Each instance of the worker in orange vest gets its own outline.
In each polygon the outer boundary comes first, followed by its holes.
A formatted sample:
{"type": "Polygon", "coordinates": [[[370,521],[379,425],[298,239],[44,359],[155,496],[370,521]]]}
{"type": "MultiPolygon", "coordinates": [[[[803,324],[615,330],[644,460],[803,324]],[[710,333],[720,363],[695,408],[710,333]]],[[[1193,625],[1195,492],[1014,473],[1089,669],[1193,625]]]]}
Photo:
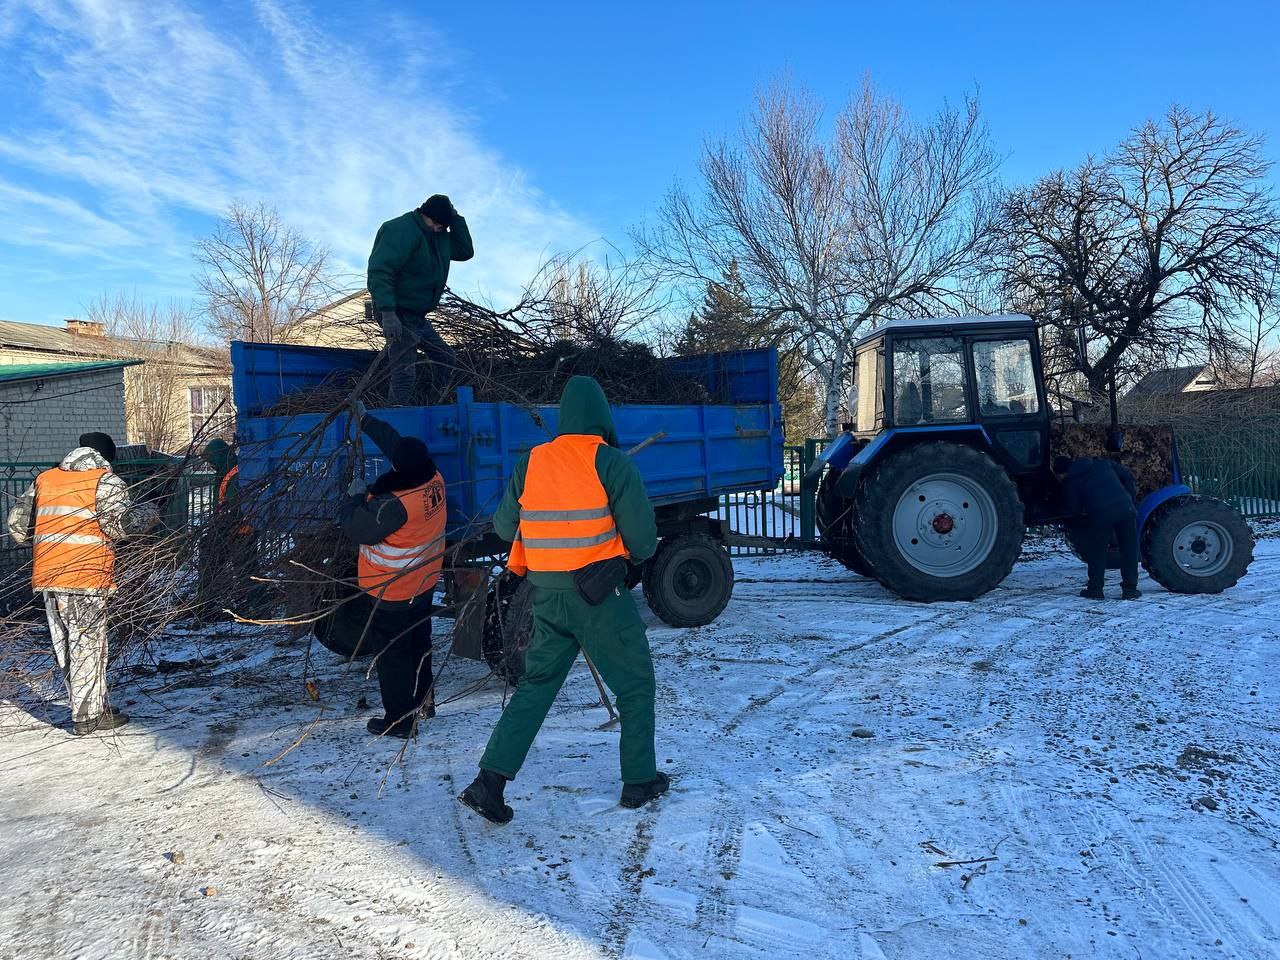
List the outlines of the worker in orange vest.
{"type": "Polygon", "coordinates": [[[227,603],[255,606],[263,600],[266,589],[251,580],[258,572],[257,544],[253,528],[245,516],[239,486],[239,471],[235,449],[222,438],[214,437],[205,447],[202,456],[214,469],[213,504],[208,524],[201,533],[196,601],[202,611],[218,611],[227,603]]]}
{"type": "Polygon", "coordinates": [[[645,627],[626,583],[628,563],[641,564],[655,553],[657,539],[655,516],[637,466],[620,449],[609,405],[597,381],[578,375],[567,382],[560,401],[557,438],[534,448],[516,467],[493,521],[496,534],[513,543],[508,567],[513,572],[526,576],[533,589],[533,630],[524,673],[492,733],[475,780],[458,799],[494,823],[506,823],[514,816],[503,795],[505,784],[516,776],[580,649],[588,655],[615,696],[621,720],[620,749],[623,807],[639,807],[667,791],[668,775],[655,770],[655,678],[645,627]]]}
{"type": "Polygon", "coordinates": [[[423,441],[415,437],[402,437],[392,426],[366,413],[363,403],[355,404],[362,429],[390,459],[392,468],[367,486],[358,472],[348,489],[349,498],[339,513],[344,534],[359,546],[358,583],[365,597],[338,610],[341,629],[362,631],[361,651],[374,653],[385,716],[372,718],[366,726],[370,733],[407,739],[414,734],[418,718],[434,716],[431,616],[434,590],[442,570],[447,512],[445,484],[423,441]]]}
{"type": "Polygon", "coordinates": [[[115,442],[106,433],[83,433],[77,446],[54,468],[42,471],[12,509],[7,519],[10,536],[18,543],[33,543],[32,588],[42,592],[55,655],[71,707],[73,733],[78,736],[117,728],[128,722],[128,717],[109,706],[106,671],[108,658],[107,599],[116,591],[114,543],[157,523],[159,515],[151,508],[132,509],[126,484],[110,468],[116,454],[115,442]]]}

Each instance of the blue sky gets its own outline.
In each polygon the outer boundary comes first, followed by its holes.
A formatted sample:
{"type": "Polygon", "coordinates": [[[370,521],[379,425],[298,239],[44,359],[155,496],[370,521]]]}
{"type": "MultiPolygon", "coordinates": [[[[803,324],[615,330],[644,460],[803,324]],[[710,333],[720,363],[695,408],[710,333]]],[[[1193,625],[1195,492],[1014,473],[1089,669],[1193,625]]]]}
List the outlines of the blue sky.
{"type": "Polygon", "coordinates": [[[674,179],[690,177],[703,139],[736,130],[757,86],[787,70],[835,109],[868,71],[882,89],[921,113],[978,88],[1008,182],[1020,182],[1113,145],[1131,126],[1177,102],[1210,107],[1269,138],[1268,154],[1280,159],[1280,6],[1273,3],[698,3],[296,3],[272,0],[172,4],[131,0],[0,0],[0,319],[59,323],[105,291],[134,290],[151,299],[192,298],[190,245],[233,198],[270,200],[294,224],[358,272],[377,224],[438,191],[449,193],[473,226],[478,256],[453,274],[455,287],[500,301],[513,293],[546,255],[603,240],[625,247],[627,231],[652,212],[674,179]]]}

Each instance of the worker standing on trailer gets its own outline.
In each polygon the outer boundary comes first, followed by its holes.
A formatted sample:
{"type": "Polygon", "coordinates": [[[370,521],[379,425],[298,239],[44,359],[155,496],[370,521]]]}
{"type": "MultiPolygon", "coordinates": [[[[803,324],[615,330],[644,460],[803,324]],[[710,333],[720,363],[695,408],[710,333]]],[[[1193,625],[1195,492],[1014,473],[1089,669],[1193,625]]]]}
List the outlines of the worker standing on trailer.
{"type": "Polygon", "coordinates": [[[125,481],[111,471],[117,447],[108,434],[96,432],[80,435],[78,447],[70,451],[58,466],[41,472],[8,514],[7,524],[11,539],[20,544],[30,541],[33,546],[32,588],[43,595],[55,656],[69,699],[73,733],[78,736],[114,729],[128,723],[128,717],[110,707],[106,674],[108,658],[107,600],[116,591],[114,543],[133,533],[141,533],[158,521],[158,513],[151,507],[133,510],[125,481]]]}
{"type": "Polygon", "coordinates": [[[1119,547],[1122,577],[1122,600],[1136,600],[1142,595],[1137,586],[1138,572],[1138,551],[1136,521],[1136,484],[1132,473],[1115,459],[1076,459],[1060,456],[1055,459],[1053,469],[1061,483],[1066,514],[1077,518],[1073,523],[1076,541],[1088,568],[1088,583],[1079,595],[1091,599],[1104,599],[1104,585],[1108,554],[1113,535],[1119,547]]]}
{"type": "Polygon", "coordinates": [[[413,735],[419,716],[434,716],[431,619],[433,595],[443,564],[447,510],[445,484],[422,439],[401,436],[392,426],[372,416],[357,402],[355,411],[362,429],[390,459],[392,467],[367,487],[358,471],[348,490],[349,498],[339,513],[343,532],[359,546],[358,579],[365,601],[348,603],[338,610],[341,629],[358,630],[363,636],[362,649],[374,653],[385,716],[372,718],[366,726],[370,733],[407,739],[413,735]]]}
{"type": "Polygon", "coordinates": [[[427,315],[437,308],[447,285],[451,261],[464,262],[474,257],[474,247],[465,219],[456,211],[448,197],[437,193],[426,200],[420,207],[382,224],[376,235],[368,261],[367,284],[387,345],[390,372],[389,403],[394,406],[414,405],[416,356],[420,346],[428,359],[431,386],[427,404],[439,402],[456,365],[456,355],[435,330],[427,315]]]}
{"type": "Polygon", "coordinates": [[[608,402],[597,381],[577,375],[568,381],[561,396],[557,438],[533,449],[517,466],[492,522],[499,537],[513,542],[508,569],[527,577],[533,589],[533,634],[526,657],[526,669],[491,735],[475,780],[458,799],[494,823],[507,823],[514,815],[503,799],[505,784],[516,776],[580,649],[591,659],[616,698],[621,721],[620,753],[623,807],[640,807],[668,790],[669,778],[655,769],[655,677],[645,628],[626,583],[628,558],[638,565],[654,554],[657,540],[655,516],[637,466],[620,449],[608,402]]]}

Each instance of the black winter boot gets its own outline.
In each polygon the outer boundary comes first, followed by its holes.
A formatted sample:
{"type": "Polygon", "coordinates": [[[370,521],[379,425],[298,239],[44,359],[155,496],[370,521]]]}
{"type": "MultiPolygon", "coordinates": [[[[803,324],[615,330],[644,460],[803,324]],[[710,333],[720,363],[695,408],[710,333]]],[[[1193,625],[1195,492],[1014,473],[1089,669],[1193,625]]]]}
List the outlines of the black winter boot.
{"type": "Polygon", "coordinates": [[[387,736],[407,740],[413,737],[414,733],[413,723],[409,721],[394,724],[385,717],[374,717],[368,721],[366,727],[369,733],[375,736],[387,736]]]}
{"type": "Polygon", "coordinates": [[[1135,600],[1141,598],[1142,594],[1140,590],[1135,586],[1126,586],[1122,588],[1122,600],[1135,600]]]}
{"type": "Polygon", "coordinates": [[[99,732],[113,730],[130,722],[128,716],[116,710],[110,709],[92,720],[84,721],[74,721],[73,726],[73,735],[78,736],[84,736],[99,732]]]}
{"type": "Polygon", "coordinates": [[[670,777],[662,772],[657,772],[655,779],[646,783],[638,784],[624,784],[621,796],[620,802],[623,807],[631,809],[641,807],[668,791],[670,784],[670,777]]]}
{"type": "Polygon", "coordinates": [[[503,795],[507,778],[492,771],[481,769],[477,777],[458,797],[461,802],[491,822],[499,825],[509,823],[513,817],[513,809],[504,802],[503,795]]]}
{"type": "Polygon", "coordinates": [[[1084,598],[1094,600],[1102,600],[1106,598],[1102,587],[1087,586],[1081,591],[1079,595],[1084,598]]]}

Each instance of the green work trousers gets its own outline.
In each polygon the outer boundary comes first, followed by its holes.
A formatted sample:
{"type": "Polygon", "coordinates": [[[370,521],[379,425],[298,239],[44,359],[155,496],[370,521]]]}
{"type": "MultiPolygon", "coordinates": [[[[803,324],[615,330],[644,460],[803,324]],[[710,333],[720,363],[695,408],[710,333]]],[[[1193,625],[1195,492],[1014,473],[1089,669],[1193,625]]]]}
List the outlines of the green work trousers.
{"type": "Polygon", "coordinates": [[[581,648],[589,656],[614,696],[621,720],[620,751],[621,774],[624,783],[648,783],[656,778],[655,745],[655,677],[645,628],[630,592],[622,588],[597,606],[589,606],[574,590],[534,587],[533,633],[527,654],[525,671],[492,733],[479,767],[512,779],[520,769],[545,718],[581,648]]]}

